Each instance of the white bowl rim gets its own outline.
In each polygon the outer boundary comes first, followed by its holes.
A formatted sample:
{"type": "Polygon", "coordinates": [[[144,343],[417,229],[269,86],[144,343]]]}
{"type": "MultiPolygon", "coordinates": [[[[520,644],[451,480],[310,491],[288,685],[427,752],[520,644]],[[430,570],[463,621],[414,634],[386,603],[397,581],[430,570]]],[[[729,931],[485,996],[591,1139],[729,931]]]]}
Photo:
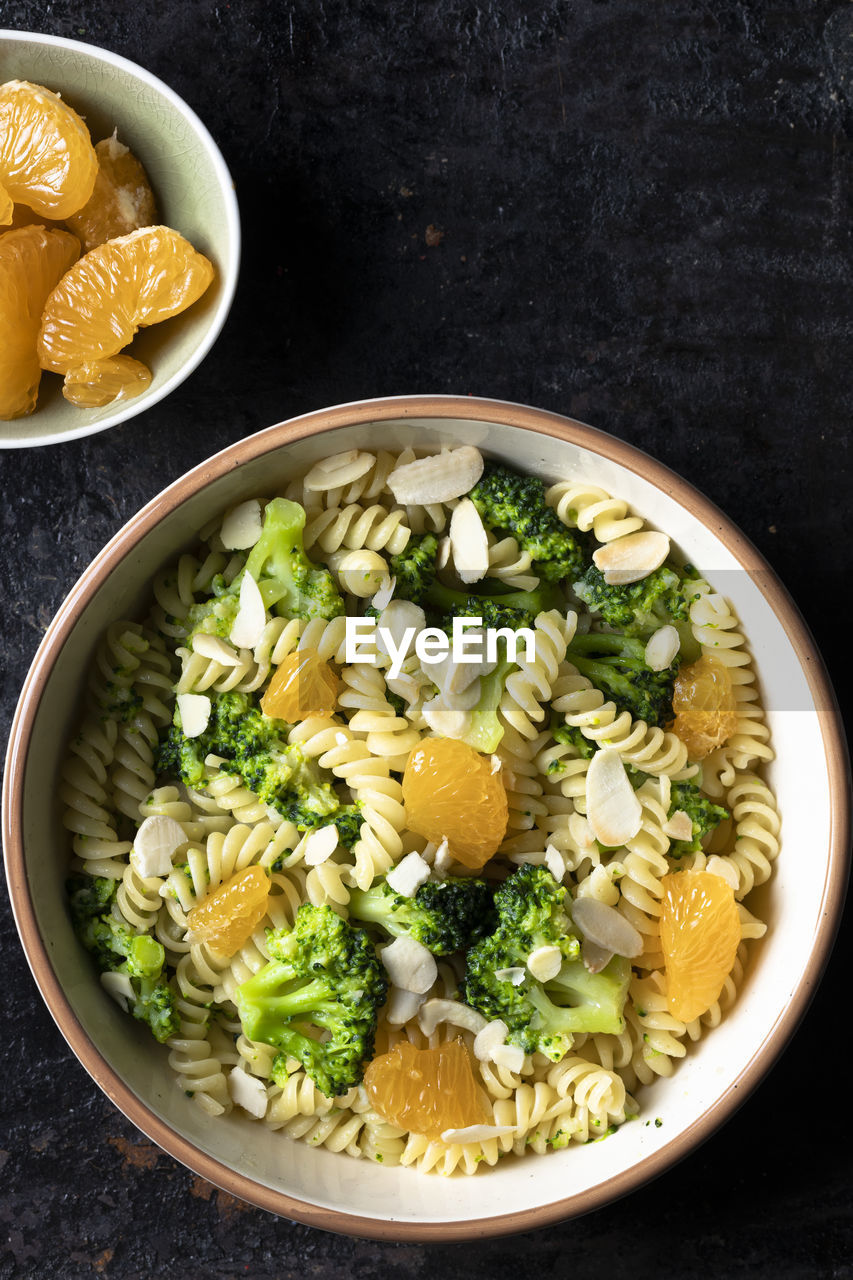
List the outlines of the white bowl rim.
{"type": "MultiPolygon", "coordinates": [[[[87,54],[107,64],[120,67],[144,82],[168,100],[189,122],[202,141],[215,170],[224,198],[227,225],[233,248],[226,271],[221,274],[220,296],[203,340],[185,363],[153,391],[132,400],[119,402],[120,408],[100,421],[33,438],[10,436],[7,429],[14,423],[5,423],[0,438],[0,448],[27,448],[65,442],[101,432],[150,409],[184,381],[198,366],[208,353],[221,332],[233,302],[238,280],[241,254],[241,228],[238,204],[233,179],[218,145],[197,113],[168,85],[141,65],[102,47],[73,39],[20,30],[0,28],[0,41],[25,41],[66,48],[87,54]]],[[[21,421],[31,421],[29,415],[21,421]]]]}
{"type": "Polygon", "coordinates": [[[58,610],[39,647],[24,684],[10,734],[3,789],[3,839],[7,881],[16,925],[35,981],[62,1035],[99,1087],[140,1130],[185,1166],[233,1195],[270,1212],[325,1230],[366,1238],[430,1242],[480,1239],[529,1231],[601,1208],[662,1174],[708,1139],[742,1104],[780,1056],[806,1012],[831,951],[841,917],[849,873],[851,818],[850,765],[840,712],[817,647],[796,606],[766,560],[727,516],[689,483],[639,449],[600,430],[549,411],[506,401],[448,395],[392,396],[346,403],[285,420],[231,445],[176,480],[133,516],[90,563],[58,610]],[[195,1147],[142,1102],[112,1069],[77,1020],[61,986],[39,932],[27,879],[23,843],[23,782],[38,701],[63,644],[91,598],[140,539],[186,499],[237,466],[300,439],[344,426],[406,418],[421,419],[455,418],[497,422],[562,439],[614,461],[664,489],[711,529],[755,580],[786,632],[802,666],[816,707],[825,753],[830,799],[829,857],[814,948],[784,1011],[736,1081],[699,1120],[676,1134],[667,1144],[602,1184],[532,1209],[453,1222],[385,1221],[317,1206],[258,1183],[195,1147]]]}

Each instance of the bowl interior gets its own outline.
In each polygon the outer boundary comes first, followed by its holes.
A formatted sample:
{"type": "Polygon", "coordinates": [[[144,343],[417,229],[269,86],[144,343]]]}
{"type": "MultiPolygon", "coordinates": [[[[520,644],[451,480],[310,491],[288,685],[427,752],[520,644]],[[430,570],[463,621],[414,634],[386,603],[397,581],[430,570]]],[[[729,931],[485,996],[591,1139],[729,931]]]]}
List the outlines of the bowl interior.
{"type": "MultiPolygon", "coordinates": [[[[774,1055],[768,1043],[784,1022],[793,994],[818,975],[804,976],[812,949],[822,930],[830,860],[830,786],[819,716],[799,658],[762,590],[768,584],[744,571],[730,548],[683,503],[634,469],[574,443],[497,422],[431,418],[359,423],[284,443],[276,427],[258,437],[270,446],[240,467],[208,468],[214,481],[174,486],[187,499],[173,508],[167,491],[136,519],[140,540],[99,557],[87,573],[91,595],[58,652],[36,709],[24,776],[23,835],[29,891],[53,973],[96,1054],[86,1049],[83,1062],[134,1121],[186,1162],[242,1197],[333,1229],[402,1237],[442,1223],[451,1235],[532,1226],[595,1207],[666,1167],[727,1116],[774,1055]],[[784,852],[756,907],[769,926],[766,938],[752,945],[751,961],[736,1004],[720,1026],[692,1047],[673,1075],[640,1092],[641,1116],[603,1141],[521,1161],[510,1157],[473,1178],[426,1176],[308,1148],[237,1115],[211,1121],[175,1087],[166,1065],[166,1052],[116,1008],[100,987],[71,930],[62,898],[67,843],[56,812],[44,803],[44,779],[56,779],[78,711],[78,690],[108,622],[145,613],[153,574],[195,543],[198,530],[217,513],[246,496],[272,494],[294,470],[346,447],[426,447],[469,442],[543,478],[585,478],[626,499],[654,525],[669,532],[681,551],[733,601],[755,655],[777,758],[768,772],[783,815],[784,852]],[[111,1071],[131,1092],[116,1090],[111,1071]],[[219,1163],[200,1163],[199,1152],[219,1163]]],[[[615,445],[601,435],[601,449],[615,445]]]]}
{"type": "Polygon", "coordinates": [[[126,351],[147,364],[154,374],[149,389],[133,400],[90,410],[71,405],[61,395],[61,379],[52,373],[43,376],[37,408],[29,417],[0,424],[0,445],[44,444],[97,432],[144,410],[167,394],[200,362],[221,328],[233,296],[239,262],[239,220],[233,186],[222,156],[203,124],[178,96],[149,72],[107,51],[71,41],[0,30],[0,83],[16,78],[36,82],[58,93],[86,120],[94,143],[118,130],[118,137],[140,158],[152,183],[162,223],[176,229],[213,262],[217,274],[200,300],[180,316],[140,331],[126,351]]]}

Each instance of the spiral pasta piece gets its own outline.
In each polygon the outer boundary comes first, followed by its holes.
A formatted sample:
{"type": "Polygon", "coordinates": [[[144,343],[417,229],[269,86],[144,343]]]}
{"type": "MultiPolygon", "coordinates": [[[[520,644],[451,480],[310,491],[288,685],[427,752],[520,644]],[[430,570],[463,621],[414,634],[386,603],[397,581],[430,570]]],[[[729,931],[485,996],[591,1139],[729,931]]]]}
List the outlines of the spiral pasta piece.
{"type": "Polygon", "coordinates": [[[563,481],[551,486],[546,490],[546,503],[556,511],[560,520],[569,527],[575,527],[585,532],[592,531],[596,540],[602,544],[637,531],[643,527],[644,521],[638,516],[629,514],[628,505],[622,500],[613,498],[604,490],[596,486],[572,481],[563,481]]]}

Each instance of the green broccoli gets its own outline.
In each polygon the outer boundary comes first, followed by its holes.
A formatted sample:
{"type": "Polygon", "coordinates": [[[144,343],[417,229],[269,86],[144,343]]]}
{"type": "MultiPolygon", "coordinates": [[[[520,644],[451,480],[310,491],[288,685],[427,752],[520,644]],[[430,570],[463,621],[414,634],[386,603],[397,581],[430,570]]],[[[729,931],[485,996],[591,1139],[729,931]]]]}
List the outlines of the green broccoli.
{"type": "Polygon", "coordinates": [[[469,724],[463,739],[467,744],[483,754],[491,754],[496,750],[504,734],[504,727],[498,715],[501,700],[508,675],[516,668],[516,664],[509,660],[505,643],[501,640],[497,644],[498,664],[492,672],[480,677],[480,698],[471,713],[469,724]]]}
{"type": "Polygon", "coordinates": [[[585,552],[580,542],[545,502],[545,486],[541,480],[531,475],[522,475],[499,463],[487,462],[481,479],[468,495],[488,528],[509,532],[533,559],[535,572],[546,581],[556,582],[579,575],[585,562],[585,552]]]}
{"type": "Polygon", "coordinates": [[[620,1033],[624,1026],[623,1009],[630,977],[630,962],[616,955],[600,973],[592,975],[579,958],[580,945],[565,910],[566,891],[546,868],[526,865],[510,876],[495,893],[498,928],[470,949],[460,997],[490,1020],[501,1018],[509,1028],[507,1040],[529,1053],[541,1052],[553,1061],[559,1061],[571,1047],[575,1033],[620,1033]],[[557,947],[563,960],[555,978],[542,982],[534,978],[526,964],[532,952],[543,946],[557,947]],[[520,969],[524,974],[519,984],[497,974],[508,969],[520,969]]]}
{"type": "MultiPolygon", "coordinates": [[[[252,575],[258,584],[265,606],[286,617],[330,619],[344,614],[344,604],[329,570],[317,567],[308,559],[303,546],[303,532],[307,514],[299,504],[284,498],[276,498],[266,505],[261,536],[249,553],[244,571],[252,575]]],[[[234,582],[239,588],[241,574],[234,582]]]]}
{"type": "Polygon", "coordinates": [[[596,749],[595,743],[586,738],[579,727],[557,722],[552,724],[551,732],[555,740],[559,743],[572,746],[580,757],[586,759],[591,759],[596,749]]]}
{"type": "Polygon", "coordinates": [[[157,1040],[163,1042],[177,1033],[180,1025],[173,992],[161,977],[165,956],[164,946],[148,933],[138,934],[109,912],[115,897],[116,882],[100,877],[76,876],[67,885],[72,921],[78,936],[86,949],[92,953],[99,970],[123,973],[129,977],[133,994],[130,1010],[134,1017],[146,1023],[157,1040]]]}
{"type": "Polygon", "coordinates": [[[360,1083],[366,1063],[372,1056],[378,1013],[387,996],[387,978],[367,934],[344,921],[328,906],[301,905],[297,912],[293,930],[268,931],[267,944],[272,960],[238,988],[234,997],[247,1038],[277,1047],[283,1056],[297,1059],[324,1095],[334,1098],[360,1083]]]}
{"type": "Polygon", "coordinates": [[[691,819],[693,826],[692,840],[675,840],[670,843],[669,855],[677,858],[689,853],[702,851],[703,845],[703,838],[730,816],[729,812],[722,806],[716,804],[703,794],[698,786],[690,782],[673,782],[671,786],[671,800],[668,817],[672,817],[677,810],[685,812],[691,819]]]}
{"type": "Polygon", "coordinates": [[[436,955],[445,955],[466,949],[475,941],[490,931],[494,924],[492,894],[485,880],[449,877],[442,881],[429,881],[421,885],[412,898],[396,893],[384,878],[367,890],[352,890],[348,907],[350,918],[377,925],[393,936],[410,936],[436,955]]]}
{"type": "Polygon", "coordinates": [[[495,588],[490,594],[459,591],[435,582],[426,593],[423,601],[432,612],[442,617],[442,628],[451,631],[453,617],[481,617],[484,629],[505,627],[514,630],[524,627],[533,627],[536,617],[540,612],[557,607],[563,607],[565,602],[556,588],[550,585],[541,586],[532,591],[502,591],[499,584],[494,584],[495,588]]]}
{"type": "Polygon", "coordinates": [[[396,580],[395,589],[395,597],[405,599],[419,604],[434,581],[436,572],[437,539],[432,533],[420,535],[412,535],[403,551],[397,555],[390,556],[390,571],[396,580]]]}
{"type": "Polygon", "coordinates": [[[642,640],[618,634],[591,632],[574,637],[567,650],[567,658],[587,678],[620,708],[628,710],[634,720],[641,720],[652,726],[667,726],[673,719],[672,696],[678,662],[660,672],[653,671],[645,663],[645,645],[642,640]]]}
{"type": "Polygon", "coordinates": [[[610,628],[625,635],[646,640],[661,626],[674,625],[679,634],[681,661],[693,662],[701,655],[701,649],[693,634],[689,619],[689,608],[694,597],[689,584],[697,575],[691,565],[680,571],[670,565],[664,565],[637,582],[617,585],[606,584],[602,571],[592,563],[573,585],[576,595],[593,613],[597,613],[610,628]]]}

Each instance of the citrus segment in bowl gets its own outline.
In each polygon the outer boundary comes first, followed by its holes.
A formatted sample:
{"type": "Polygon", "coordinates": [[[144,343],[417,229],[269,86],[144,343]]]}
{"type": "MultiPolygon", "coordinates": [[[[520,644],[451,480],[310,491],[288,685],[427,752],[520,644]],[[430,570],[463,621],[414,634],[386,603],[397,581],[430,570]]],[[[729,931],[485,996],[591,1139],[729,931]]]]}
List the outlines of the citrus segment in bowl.
{"type": "Polygon", "coordinates": [[[36,344],[42,310],[46,299],[58,281],[79,256],[79,242],[69,232],[37,226],[28,226],[0,234],[0,420],[9,420],[28,415],[35,408],[41,375],[36,344]]]}
{"type": "Polygon", "coordinates": [[[156,202],[146,173],[141,163],[130,149],[119,141],[115,134],[97,143],[95,148],[99,166],[92,195],[84,206],[66,219],[68,227],[79,237],[85,253],[111,239],[128,234],[134,230],[156,224],[158,220],[156,202]]]}
{"type": "Polygon", "coordinates": [[[491,1121],[491,1114],[476,1080],[468,1052],[463,1041],[458,1039],[432,1048],[419,1048],[407,1041],[400,1041],[389,1053],[378,1056],[370,1063],[365,1074],[364,1086],[373,1108],[390,1124],[438,1140],[442,1132],[484,1123],[491,1121]]]}
{"type": "Polygon", "coordinates": [[[508,812],[506,793],[500,773],[494,771],[491,760],[461,741],[443,738],[429,738],[412,750],[407,761],[402,784],[408,827],[437,845],[446,840],[453,857],[470,869],[479,870],[495,853],[505,834],[508,812]]]}
{"type": "Polygon", "coordinates": [[[732,886],[721,877],[704,871],[685,871],[667,874],[660,880],[663,891],[660,926],[661,946],[665,960],[668,1007],[673,1016],[688,1023],[705,1013],[718,998],[733,965],[741,936],[740,920],[732,886]]]}
{"type": "Polygon", "coordinates": [[[671,728],[687,748],[689,760],[695,761],[705,758],[711,751],[725,743],[737,727],[737,704],[729,668],[719,658],[705,654],[695,662],[680,669],[675,681],[673,695],[673,710],[676,716],[671,728]]]}
{"type": "Polygon", "coordinates": [[[203,294],[215,276],[212,264],[175,230],[153,225],[106,242],[83,256],[53,290],[45,307],[38,343],[39,357],[43,368],[64,374],[88,361],[100,360],[117,354],[130,342],[140,327],[153,325],[185,310],[203,294]]]}
{"type": "Polygon", "coordinates": [[[129,356],[119,355],[97,361],[86,362],[69,371],[65,376],[62,393],[66,400],[79,407],[90,408],[100,408],[116,401],[130,399],[146,390],[152,379],[151,371],[141,362],[129,356]]]}
{"type": "Polygon", "coordinates": [[[98,169],[98,160],[86,125],[80,116],[57,95],[42,86],[18,79],[0,85],[0,215],[11,214],[3,196],[26,205],[40,215],[61,220],[80,209],[92,194],[98,169]]]}

